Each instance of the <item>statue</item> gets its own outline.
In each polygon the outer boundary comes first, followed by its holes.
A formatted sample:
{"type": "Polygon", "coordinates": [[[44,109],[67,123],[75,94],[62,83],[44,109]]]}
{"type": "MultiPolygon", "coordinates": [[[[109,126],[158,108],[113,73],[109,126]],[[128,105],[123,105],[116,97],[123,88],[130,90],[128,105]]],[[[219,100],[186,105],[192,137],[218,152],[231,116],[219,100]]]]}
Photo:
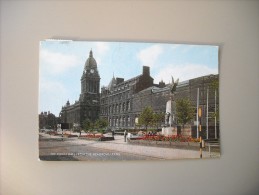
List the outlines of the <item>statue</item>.
{"type": "Polygon", "coordinates": [[[176,126],[175,118],[176,110],[176,105],[174,96],[179,80],[178,78],[174,83],[174,79],[172,76],[172,82],[170,85],[169,93],[170,97],[166,104],[165,121],[165,125],[162,129],[162,134],[165,135],[177,135],[176,126]]]}
{"type": "Polygon", "coordinates": [[[166,112],[166,117],[165,115],[166,121],[166,126],[170,125],[169,124],[170,115],[172,115],[168,112],[166,112]]]}
{"type": "Polygon", "coordinates": [[[165,121],[165,125],[168,127],[172,127],[170,126],[175,125],[175,108],[176,106],[174,98],[174,94],[176,90],[177,84],[178,86],[179,79],[176,80],[176,82],[174,82],[174,79],[172,75],[172,83],[170,85],[170,100],[167,102],[166,107],[165,121]]]}
{"type": "Polygon", "coordinates": [[[172,83],[170,87],[170,91],[173,96],[174,94],[174,93],[176,90],[177,84],[178,86],[179,78],[178,78],[175,83],[174,80],[173,76],[171,76],[172,78],[172,83]]]}

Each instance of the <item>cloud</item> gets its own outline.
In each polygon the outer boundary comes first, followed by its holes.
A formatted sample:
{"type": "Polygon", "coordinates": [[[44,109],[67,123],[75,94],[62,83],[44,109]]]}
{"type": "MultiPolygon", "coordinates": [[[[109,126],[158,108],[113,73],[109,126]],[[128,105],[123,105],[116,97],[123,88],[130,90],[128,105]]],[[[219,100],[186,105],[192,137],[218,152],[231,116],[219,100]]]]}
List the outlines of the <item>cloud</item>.
{"type": "Polygon", "coordinates": [[[162,46],[158,45],[153,45],[153,46],[146,48],[142,50],[137,54],[137,58],[141,61],[142,65],[146,65],[152,67],[155,65],[156,61],[161,54],[162,54],[163,50],[162,46]]]}
{"type": "Polygon", "coordinates": [[[210,68],[205,65],[199,64],[187,64],[183,65],[168,65],[159,72],[158,73],[158,74],[154,76],[155,83],[157,83],[162,80],[167,83],[169,83],[170,80],[171,82],[171,76],[173,76],[175,80],[176,80],[178,77],[180,82],[183,81],[198,77],[207,75],[212,74],[218,74],[218,69],[216,68],[210,68]]]}
{"type": "Polygon", "coordinates": [[[107,52],[109,49],[109,44],[106,42],[96,42],[95,44],[96,48],[96,52],[99,54],[103,54],[107,52]]]}
{"type": "Polygon", "coordinates": [[[75,67],[80,64],[79,60],[76,56],[69,54],[65,54],[58,52],[52,52],[46,49],[42,49],[40,52],[40,61],[43,67],[42,71],[46,71],[52,74],[59,74],[67,71],[75,67]]]}

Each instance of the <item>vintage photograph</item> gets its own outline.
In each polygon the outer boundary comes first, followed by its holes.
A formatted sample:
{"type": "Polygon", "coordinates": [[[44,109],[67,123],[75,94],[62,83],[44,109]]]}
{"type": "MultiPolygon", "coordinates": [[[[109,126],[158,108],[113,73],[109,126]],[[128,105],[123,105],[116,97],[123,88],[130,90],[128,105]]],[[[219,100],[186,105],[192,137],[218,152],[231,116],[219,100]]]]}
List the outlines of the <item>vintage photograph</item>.
{"type": "Polygon", "coordinates": [[[119,42],[76,41],[68,40],[45,40],[40,42],[39,59],[39,159],[46,161],[110,161],[143,160],[201,159],[220,158],[219,86],[219,64],[218,57],[219,47],[215,45],[201,45],[162,43],[119,42]]]}

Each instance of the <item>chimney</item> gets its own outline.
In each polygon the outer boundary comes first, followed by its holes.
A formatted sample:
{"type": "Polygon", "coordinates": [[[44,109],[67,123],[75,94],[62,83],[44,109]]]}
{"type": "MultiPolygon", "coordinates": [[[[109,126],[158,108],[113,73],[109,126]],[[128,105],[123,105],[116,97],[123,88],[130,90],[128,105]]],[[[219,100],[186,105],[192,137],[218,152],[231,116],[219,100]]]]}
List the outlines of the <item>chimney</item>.
{"type": "Polygon", "coordinates": [[[124,82],[124,78],[116,78],[116,83],[117,85],[123,82],[124,82]]]}
{"type": "Polygon", "coordinates": [[[148,66],[143,66],[143,75],[150,75],[150,67],[148,66]]]}

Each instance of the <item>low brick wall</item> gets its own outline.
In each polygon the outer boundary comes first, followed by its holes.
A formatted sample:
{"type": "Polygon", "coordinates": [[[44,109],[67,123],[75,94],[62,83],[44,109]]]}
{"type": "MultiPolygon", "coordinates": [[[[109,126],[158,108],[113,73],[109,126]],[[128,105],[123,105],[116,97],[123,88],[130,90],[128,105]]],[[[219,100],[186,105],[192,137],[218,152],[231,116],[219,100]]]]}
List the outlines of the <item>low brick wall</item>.
{"type": "Polygon", "coordinates": [[[114,140],[114,137],[102,137],[98,140],[101,141],[109,141],[114,140]]]}
{"type": "Polygon", "coordinates": [[[195,149],[195,150],[199,149],[200,145],[200,143],[198,142],[177,142],[163,141],[159,141],[141,140],[133,140],[129,139],[126,141],[130,144],[141,145],[151,146],[160,147],[164,147],[168,148],[169,147],[176,148],[191,149],[195,149]]]}
{"type": "Polygon", "coordinates": [[[87,140],[94,141],[109,141],[114,140],[114,137],[103,137],[95,138],[83,137],[79,137],[79,139],[87,140]]]}
{"type": "Polygon", "coordinates": [[[83,137],[79,137],[79,139],[93,141],[99,141],[100,138],[95,138],[83,137]]]}
{"type": "Polygon", "coordinates": [[[79,137],[76,135],[68,134],[64,134],[66,135],[63,135],[63,137],[70,138],[75,137],[79,137]]]}

